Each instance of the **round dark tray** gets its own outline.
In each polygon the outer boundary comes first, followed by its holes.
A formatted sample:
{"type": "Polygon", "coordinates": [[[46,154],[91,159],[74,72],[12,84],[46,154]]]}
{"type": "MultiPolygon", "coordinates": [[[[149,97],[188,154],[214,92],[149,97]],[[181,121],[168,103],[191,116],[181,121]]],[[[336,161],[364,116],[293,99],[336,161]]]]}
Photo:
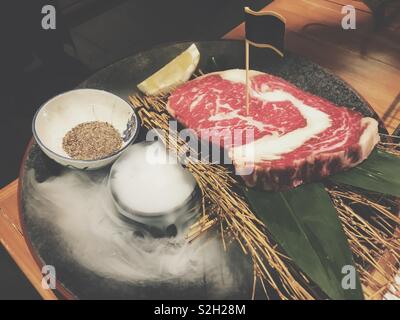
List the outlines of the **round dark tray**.
{"type": "MultiPolygon", "coordinates": [[[[227,251],[225,260],[231,270],[238,278],[233,288],[215,296],[212,286],[207,283],[205,273],[203,280],[188,284],[161,281],[144,283],[132,283],[115,279],[112,275],[104,276],[80,264],[71,253],[68,243],[60,239],[57,228],[52,222],[41,218],[39,214],[30,208],[32,180],[28,173],[34,168],[34,183],[40,183],[60,174],[64,169],[44,155],[34,141],[27,149],[23,162],[20,178],[20,214],[25,233],[28,237],[32,252],[40,266],[51,265],[56,267],[59,293],[66,298],[100,299],[105,298],[139,299],[212,298],[251,298],[252,273],[248,259],[235,247],[227,251]]],[[[251,68],[275,74],[305,90],[325,98],[339,105],[343,105],[379,120],[381,132],[386,133],[384,126],[368,103],[347,84],[324,69],[306,59],[289,53],[282,60],[267,50],[252,49],[251,68]]],[[[125,99],[136,90],[136,84],[143,80],[188,47],[191,43],[187,42],[161,46],[124,59],[101,70],[82,83],[80,87],[103,89],[114,93],[125,99]]],[[[242,41],[221,41],[196,42],[201,54],[200,69],[206,73],[219,70],[244,67],[244,45],[242,41]]],[[[108,167],[96,174],[107,175],[108,167]]],[[[143,133],[139,139],[143,139],[143,133]]]]}

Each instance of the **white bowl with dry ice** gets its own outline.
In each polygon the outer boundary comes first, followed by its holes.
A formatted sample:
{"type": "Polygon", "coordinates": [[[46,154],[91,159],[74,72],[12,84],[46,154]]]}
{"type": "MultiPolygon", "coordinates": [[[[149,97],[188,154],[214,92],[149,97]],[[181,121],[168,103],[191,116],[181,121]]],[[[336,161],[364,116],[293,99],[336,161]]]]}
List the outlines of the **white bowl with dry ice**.
{"type": "Polygon", "coordinates": [[[109,92],[95,89],[78,89],[63,93],[51,99],[41,106],[34,116],[32,128],[34,136],[38,144],[45,154],[62,165],[73,168],[85,170],[99,169],[115,161],[132,142],[136,139],[139,128],[138,118],[131,105],[121,98],[109,92]]]}

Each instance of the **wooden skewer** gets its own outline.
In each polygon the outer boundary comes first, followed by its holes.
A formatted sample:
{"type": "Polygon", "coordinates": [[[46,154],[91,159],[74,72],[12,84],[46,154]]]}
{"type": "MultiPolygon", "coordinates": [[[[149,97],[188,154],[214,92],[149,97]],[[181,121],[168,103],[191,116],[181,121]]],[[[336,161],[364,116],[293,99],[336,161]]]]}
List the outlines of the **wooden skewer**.
{"type": "Polygon", "coordinates": [[[245,61],[246,67],[246,115],[249,115],[249,105],[250,101],[249,94],[249,43],[247,39],[245,41],[245,57],[246,63],[245,61]]]}

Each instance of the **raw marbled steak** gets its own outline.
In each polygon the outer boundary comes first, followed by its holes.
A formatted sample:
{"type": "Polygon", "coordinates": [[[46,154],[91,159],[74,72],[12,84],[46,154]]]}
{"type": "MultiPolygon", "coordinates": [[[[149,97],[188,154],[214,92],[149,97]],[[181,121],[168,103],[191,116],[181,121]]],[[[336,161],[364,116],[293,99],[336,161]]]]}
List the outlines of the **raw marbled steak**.
{"type": "Polygon", "coordinates": [[[250,166],[255,170],[247,170],[252,173],[241,176],[249,187],[259,186],[266,190],[279,190],[295,187],[305,182],[314,181],[358,164],[367,158],[379,140],[377,121],[344,107],[337,106],[322,98],[303,91],[280,78],[256,71],[250,71],[250,104],[249,113],[246,112],[245,79],[245,70],[234,69],[205,75],[181,85],[170,96],[168,102],[168,111],[185,126],[194,130],[197,135],[223,147],[227,150],[236,169],[242,171],[250,166]],[[251,129],[255,138],[251,141],[247,141],[243,132],[240,139],[233,138],[235,131],[240,133],[251,129]],[[204,129],[208,131],[207,135],[203,135],[204,129]]]}

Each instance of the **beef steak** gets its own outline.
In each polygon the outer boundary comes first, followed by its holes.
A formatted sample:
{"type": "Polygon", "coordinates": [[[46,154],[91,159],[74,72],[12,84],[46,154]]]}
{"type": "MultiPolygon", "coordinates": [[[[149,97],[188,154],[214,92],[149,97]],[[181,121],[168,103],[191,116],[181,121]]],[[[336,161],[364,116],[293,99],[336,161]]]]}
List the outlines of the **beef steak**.
{"type": "Polygon", "coordinates": [[[246,111],[245,70],[234,69],[204,75],[182,85],[172,92],[168,100],[167,108],[170,113],[185,126],[194,130],[197,135],[223,147],[228,151],[236,170],[249,173],[241,176],[249,187],[259,186],[266,190],[279,190],[295,187],[305,182],[317,180],[321,178],[357,165],[367,158],[379,140],[377,121],[347,108],[338,106],[322,98],[303,91],[282,79],[272,75],[255,71],[249,72],[250,90],[249,112],[246,111]],[[239,131],[240,139],[236,139],[239,131]],[[246,136],[254,138],[246,140],[246,136]]]}

